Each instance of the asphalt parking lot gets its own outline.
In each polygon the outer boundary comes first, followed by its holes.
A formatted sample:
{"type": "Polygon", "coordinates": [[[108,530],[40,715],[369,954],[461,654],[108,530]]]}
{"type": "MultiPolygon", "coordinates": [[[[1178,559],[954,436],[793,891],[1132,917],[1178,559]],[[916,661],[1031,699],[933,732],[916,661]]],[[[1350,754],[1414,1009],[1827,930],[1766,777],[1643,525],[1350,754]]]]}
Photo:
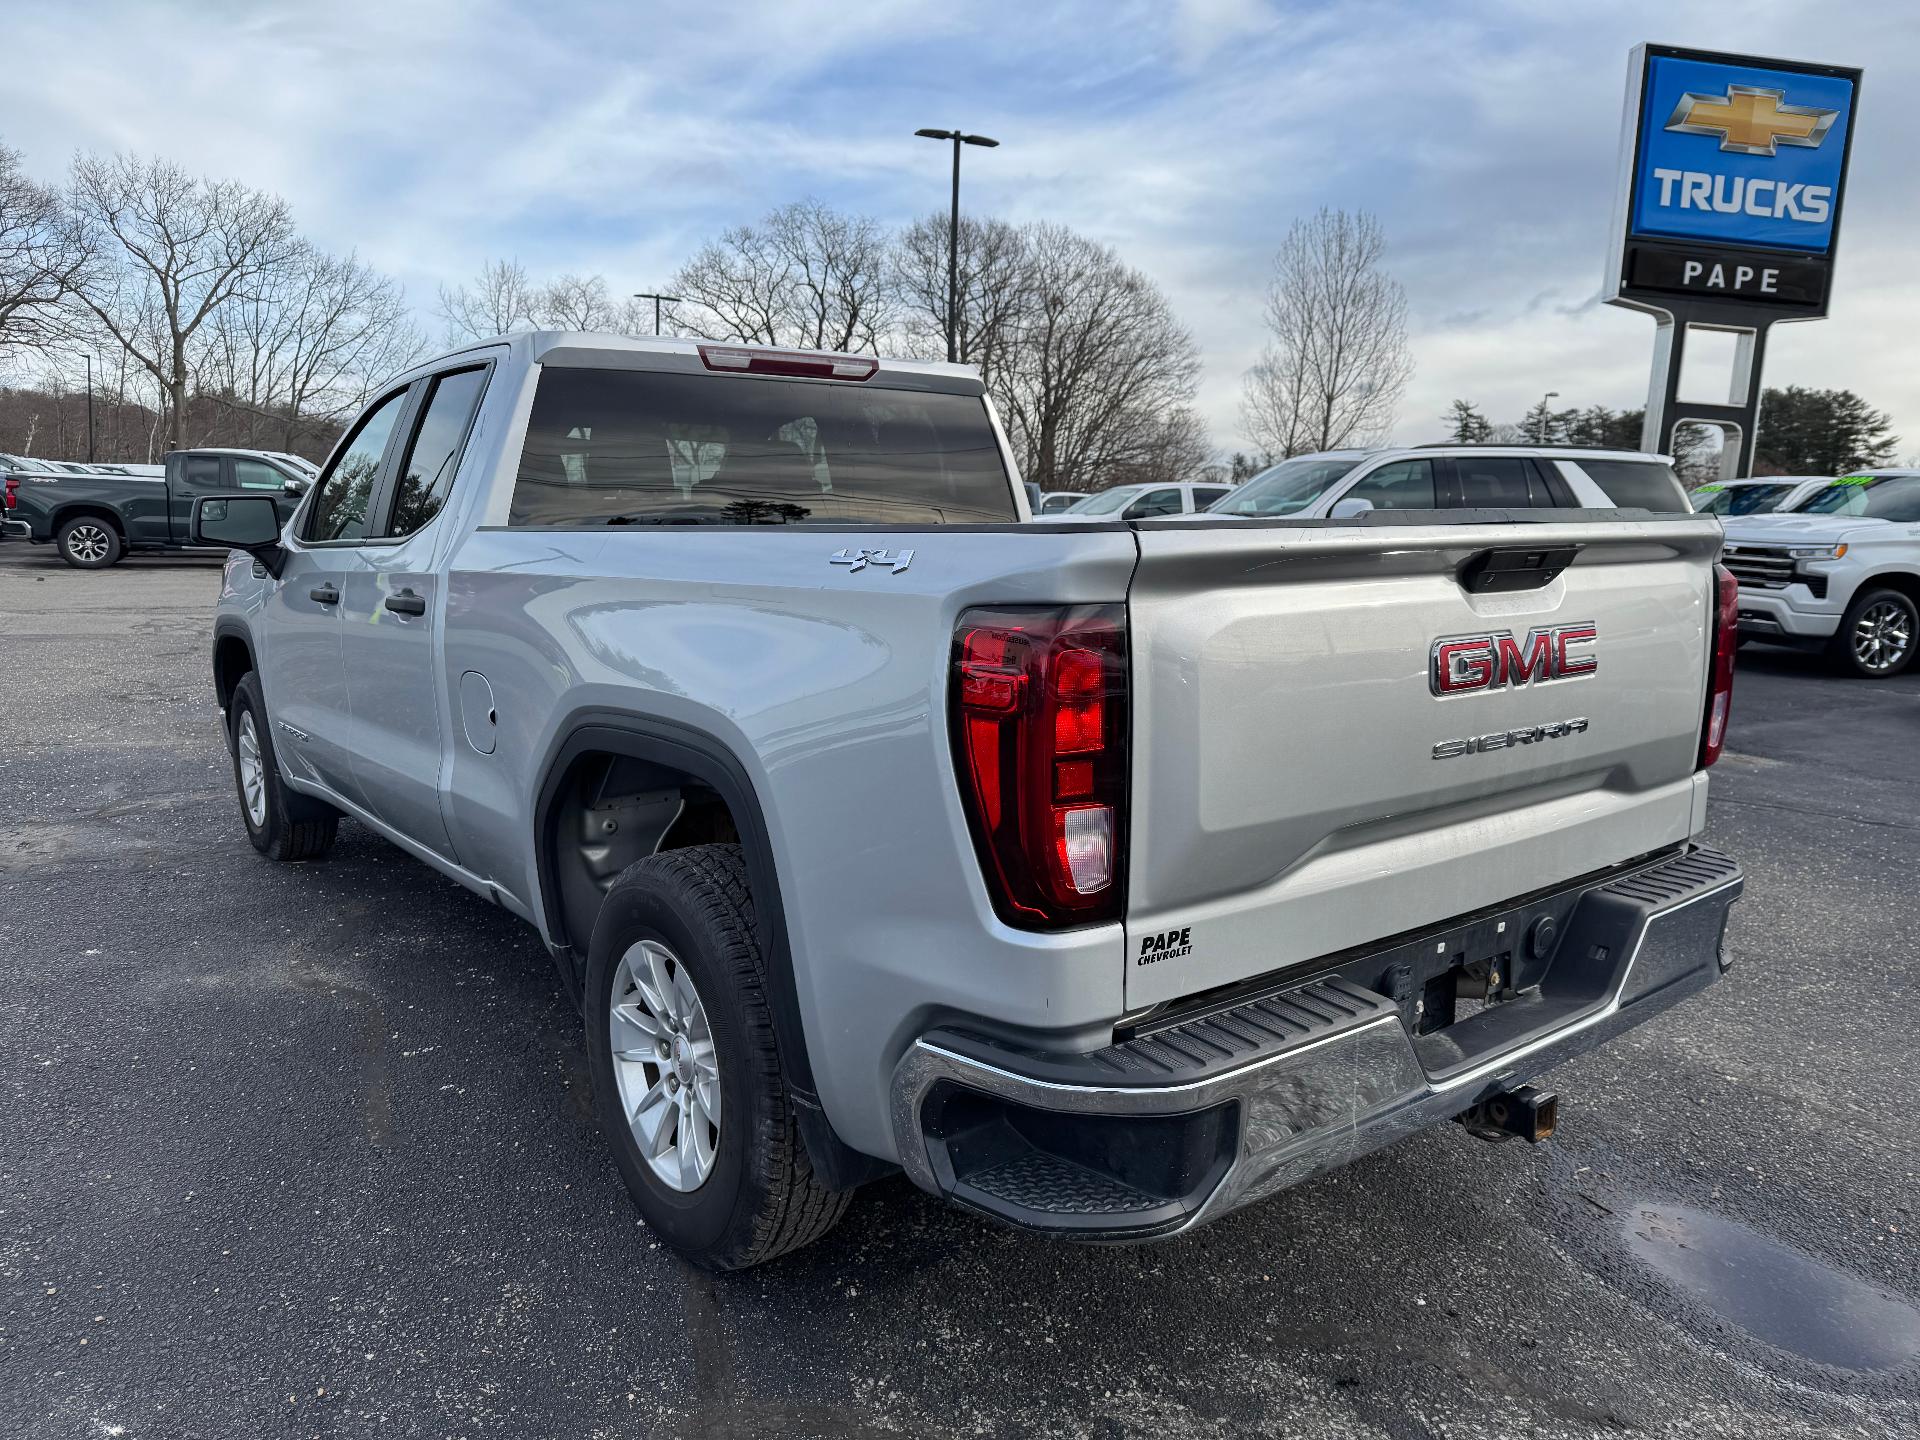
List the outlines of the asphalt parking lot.
{"type": "Polygon", "coordinates": [[[1550,1146],[1486,1145],[1446,1126],[1168,1246],[1096,1250],[1030,1239],[946,1210],[897,1180],[870,1189],[828,1240],[771,1268],[717,1281],[686,1270],[638,1224],[588,1111],[581,1031],[532,932],[348,822],[328,862],[276,868],[247,847],[213,705],[203,638],[219,575],[207,561],[141,558],[93,575],[18,542],[0,544],[0,1435],[15,1437],[975,1435],[1884,1436],[1920,1434],[1919,1066],[1920,674],[1877,684],[1843,679],[1783,651],[1745,651],[1708,837],[1748,867],[1726,984],[1554,1075],[1563,1128],[1550,1146]]]}

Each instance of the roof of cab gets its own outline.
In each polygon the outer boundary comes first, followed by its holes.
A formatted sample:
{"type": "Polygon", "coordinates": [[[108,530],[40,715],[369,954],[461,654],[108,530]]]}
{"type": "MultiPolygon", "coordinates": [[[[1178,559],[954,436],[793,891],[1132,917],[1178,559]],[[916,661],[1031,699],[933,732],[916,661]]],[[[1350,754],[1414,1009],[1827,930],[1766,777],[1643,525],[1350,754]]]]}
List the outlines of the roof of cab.
{"type": "Polygon", "coordinates": [[[713,371],[700,357],[703,346],[826,359],[849,358],[878,362],[878,370],[866,380],[832,380],[822,376],[820,383],[853,383],[977,395],[985,392],[976,366],[803,348],[673,337],[634,337],[609,333],[543,330],[511,333],[469,343],[416,365],[405,374],[410,377],[444,368],[449,363],[506,347],[518,359],[542,365],[732,374],[739,372],[713,371]]]}

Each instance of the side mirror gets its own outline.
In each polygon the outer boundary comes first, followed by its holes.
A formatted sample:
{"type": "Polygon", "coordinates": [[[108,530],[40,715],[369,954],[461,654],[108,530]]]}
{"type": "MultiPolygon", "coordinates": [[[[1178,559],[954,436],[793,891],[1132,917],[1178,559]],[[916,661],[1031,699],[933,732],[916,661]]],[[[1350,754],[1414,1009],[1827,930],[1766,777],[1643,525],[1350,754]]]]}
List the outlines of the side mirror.
{"type": "Polygon", "coordinates": [[[190,535],[193,544],[242,550],[251,554],[277,576],[279,570],[281,521],[273,499],[264,495],[204,496],[195,502],[190,535]]]}
{"type": "Polygon", "coordinates": [[[285,482],[282,488],[282,495],[289,499],[297,499],[305,495],[309,486],[305,480],[297,477],[289,477],[285,482]]]}
{"type": "Polygon", "coordinates": [[[1337,520],[1354,518],[1369,512],[1375,508],[1372,502],[1363,498],[1348,498],[1337,501],[1331,508],[1330,518],[1337,520]]]}

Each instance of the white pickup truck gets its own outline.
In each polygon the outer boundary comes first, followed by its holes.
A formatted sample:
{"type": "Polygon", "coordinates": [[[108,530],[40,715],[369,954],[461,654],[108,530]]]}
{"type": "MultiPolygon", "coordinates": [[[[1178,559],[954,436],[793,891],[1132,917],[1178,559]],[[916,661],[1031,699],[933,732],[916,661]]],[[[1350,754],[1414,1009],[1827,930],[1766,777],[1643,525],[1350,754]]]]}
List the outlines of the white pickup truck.
{"type": "Polygon", "coordinates": [[[1739,581],[1739,625],[1742,638],[1826,653],[1840,666],[1867,679],[1891,678],[1911,665],[1920,635],[1920,470],[1871,470],[1831,480],[1801,501],[1793,512],[1726,517],[1726,564],[1739,581]]]}
{"type": "Polygon", "coordinates": [[[1544,1138],[1556,1104],[1532,1079],[1718,980],[1740,868],[1697,842],[1729,712],[1735,633],[1718,520],[1677,509],[1383,509],[1351,519],[1174,519],[1033,525],[997,418],[970,370],[852,356],[543,332],[475,345],[423,365],[374,398],[286,524],[266,495],[200,500],[195,539],[230,545],[211,652],[247,835],[272,860],[318,859],[346,816],[538,928],[582,1013],[598,1114],[640,1213],[679,1251],[712,1268],[749,1266],[824,1234],[860,1182],[899,1169],[927,1191],[1008,1223],[1065,1236],[1131,1240],[1174,1235],[1432,1123],[1461,1116],[1477,1134],[1544,1138]]]}

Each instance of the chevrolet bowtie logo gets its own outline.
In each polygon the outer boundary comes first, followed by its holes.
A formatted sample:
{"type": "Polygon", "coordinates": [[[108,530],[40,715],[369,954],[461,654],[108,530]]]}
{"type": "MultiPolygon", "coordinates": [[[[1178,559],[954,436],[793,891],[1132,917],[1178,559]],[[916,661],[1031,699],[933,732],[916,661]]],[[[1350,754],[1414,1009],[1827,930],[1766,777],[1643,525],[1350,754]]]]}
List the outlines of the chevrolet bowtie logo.
{"type": "Polygon", "coordinates": [[[1784,103],[1784,90],[1729,84],[1725,97],[1698,93],[1684,94],[1665,128],[1674,132],[1721,137],[1720,150],[1769,157],[1777,154],[1777,144],[1818,148],[1840,112],[1784,103]]]}

